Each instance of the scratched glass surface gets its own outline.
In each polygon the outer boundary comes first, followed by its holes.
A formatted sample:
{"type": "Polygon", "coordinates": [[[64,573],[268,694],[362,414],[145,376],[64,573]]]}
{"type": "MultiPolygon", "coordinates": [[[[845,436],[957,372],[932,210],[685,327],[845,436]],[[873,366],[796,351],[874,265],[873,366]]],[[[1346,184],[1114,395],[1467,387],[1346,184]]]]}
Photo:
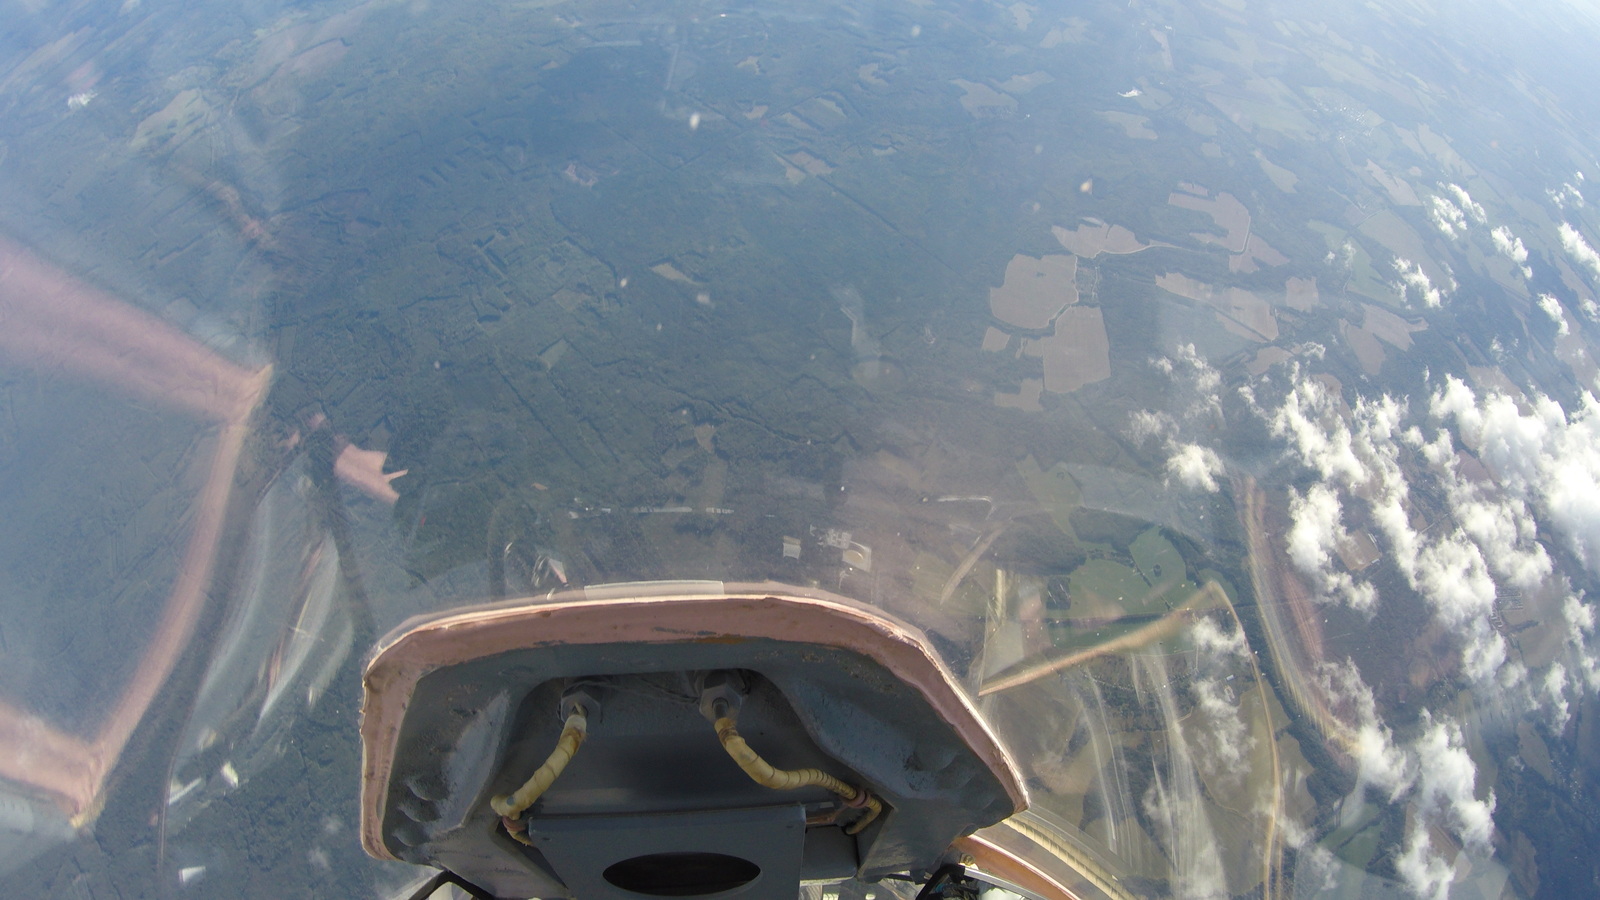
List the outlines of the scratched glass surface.
{"type": "Polygon", "coordinates": [[[1,1],[0,89],[0,873],[41,897],[401,897],[426,873],[366,858],[356,836],[361,665],[374,640],[414,614],[607,582],[674,579],[770,580],[825,588],[879,607],[923,630],[1017,759],[1033,803],[1016,825],[1107,897],[1575,897],[1597,890],[1600,660],[1591,592],[1600,568],[1600,407],[1596,401],[1600,216],[1585,201],[1597,164],[1593,9],[1560,3],[968,2],[90,3],[1,1]]]}

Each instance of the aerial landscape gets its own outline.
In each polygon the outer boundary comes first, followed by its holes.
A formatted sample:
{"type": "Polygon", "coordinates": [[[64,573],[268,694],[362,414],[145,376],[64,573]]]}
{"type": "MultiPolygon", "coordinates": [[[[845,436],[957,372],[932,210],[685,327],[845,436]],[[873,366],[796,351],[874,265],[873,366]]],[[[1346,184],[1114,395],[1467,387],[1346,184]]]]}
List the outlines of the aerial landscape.
{"type": "MultiPolygon", "coordinates": [[[[260,495],[321,510],[273,531],[273,541],[326,525],[328,547],[282,564],[299,591],[345,598],[300,616],[233,702],[220,663],[197,663],[195,711],[174,724],[174,760],[149,781],[165,812],[159,841],[72,842],[22,862],[17,876],[51,896],[107,897],[127,859],[181,896],[388,896],[409,876],[364,858],[352,834],[360,660],[380,634],[418,613],[584,585],[666,579],[782,582],[831,590],[880,607],[924,630],[1018,760],[1034,802],[1027,825],[1072,848],[1087,897],[1575,897],[1600,887],[1600,649],[1593,596],[1600,571],[1600,218],[1583,196],[1599,173],[1585,51],[1600,21],[1559,2],[1529,4],[1511,25],[1499,4],[1080,3],[528,3],[436,6],[372,0],[173,12],[130,1],[114,16],[75,3],[36,12],[0,48],[0,227],[6,237],[191,337],[229,365],[271,372],[257,439],[242,451],[259,466],[345,453],[342,489],[308,475],[261,480],[260,495]],[[312,688],[283,692],[298,628],[312,688]]],[[[85,399],[0,346],[0,489],[41,534],[97,535],[56,547],[12,524],[0,541],[6,579],[0,698],[71,734],[89,735],[132,662],[85,666],[127,640],[155,642],[170,565],[149,563],[157,507],[118,493],[187,463],[210,438],[85,399]],[[50,460],[21,434],[81,406],[71,440],[104,440],[84,423],[131,417],[110,451],[50,460]],[[112,504],[94,528],[66,524],[56,488],[112,504]],[[148,597],[96,587],[137,571],[148,597]],[[94,605],[115,593],[120,612],[94,625],[94,605]],[[75,680],[52,677],[50,659],[89,669],[75,680]]],[[[216,647],[243,647],[248,614],[217,615],[216,647]]]]}

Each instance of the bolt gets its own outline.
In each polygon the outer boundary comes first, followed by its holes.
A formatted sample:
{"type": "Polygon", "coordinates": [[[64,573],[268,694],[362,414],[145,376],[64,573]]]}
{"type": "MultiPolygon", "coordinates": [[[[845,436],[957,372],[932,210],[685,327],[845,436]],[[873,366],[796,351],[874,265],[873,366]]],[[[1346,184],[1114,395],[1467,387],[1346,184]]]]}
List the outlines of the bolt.
{"type": "Polygon", "coordinates": [[[744,697],[748,690],[743,677],[737,672],[729,670],[718,670],[705,673],[699,678],[700,696],[699,708],[703,716],[713,723],[723,717],[737,718],[744,697]]]}

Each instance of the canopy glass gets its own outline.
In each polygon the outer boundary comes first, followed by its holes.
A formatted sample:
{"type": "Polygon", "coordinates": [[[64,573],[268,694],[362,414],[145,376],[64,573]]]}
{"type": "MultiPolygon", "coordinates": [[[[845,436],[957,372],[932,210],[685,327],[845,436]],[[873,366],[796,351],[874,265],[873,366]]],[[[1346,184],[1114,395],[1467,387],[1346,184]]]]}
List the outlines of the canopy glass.
{"type": "Polygon", "coordinates": [[[779,582],[866,602],[922,630],[1017,763],[1032,804],[1014,834],[1082,872],[1085,897],[1580,896],[1600,878],[1600,704],[1593,584],[1600,567],[1600,407],[1596,400],[1600,219],[1592,206],[1595,12],[1563,3],[884,2],[40,2],[0,0],[0,646],[0,866],[8,882],[58,897],[403,896],[426,872],[362,854],[359,833],[361,667],[377,640],[413,615],[610,583],[669,580],[779,582]]]}

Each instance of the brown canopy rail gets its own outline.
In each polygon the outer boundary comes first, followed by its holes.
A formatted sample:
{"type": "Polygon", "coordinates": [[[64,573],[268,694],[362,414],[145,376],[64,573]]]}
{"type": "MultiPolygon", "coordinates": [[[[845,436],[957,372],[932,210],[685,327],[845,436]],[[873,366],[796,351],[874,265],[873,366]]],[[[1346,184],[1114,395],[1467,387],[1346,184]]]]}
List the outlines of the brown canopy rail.
{"type": "Polygon", "coordinates": [[[603,586],[419,617],[381,640],[364,677],[362,839],[369,854],[446,868],[495,897],[620,897],[671,890],[674,896],[724,895],[791,900],[800,882],[932,873],[960,858],[952,843],[1027,808],[1027,797],[1013,762],[919,630],[876,609],[828,592],[772,583],[670,582],[603,586]]]}

